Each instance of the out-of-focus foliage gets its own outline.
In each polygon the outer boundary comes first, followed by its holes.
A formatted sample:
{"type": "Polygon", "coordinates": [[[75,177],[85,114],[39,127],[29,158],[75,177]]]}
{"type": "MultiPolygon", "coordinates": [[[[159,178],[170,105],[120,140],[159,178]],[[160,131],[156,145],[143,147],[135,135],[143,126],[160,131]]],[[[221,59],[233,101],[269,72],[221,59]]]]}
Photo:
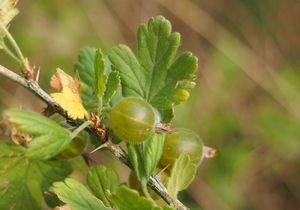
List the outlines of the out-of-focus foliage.
{"type": "MultiPolygon", "coordinates": [[[[20,14],[14,18],[11,30],[26,55],[35,64],[41,67],[41,85],[46,88],[50,77],[58,66],[71,72],[81,46],[90,46],[101,47],[105,53],[111,47],[121,42],[127,44],[134,49],[135,31],[140,22],[144,22],[150,17],[162,14],[172,22],[173,30],[182,33],[182,50],[191,50],[199,59],[198,86],[192,91],[190,99],[177,107],[174,124],[179,127],[189,127],[198,132],[207,145],[217,148],[217,155],[214,159],[203,161],[194,183],[185,194],[178,194],[194,209],[218,209],[222,210],[235,209],[276,210],[300,208],[300,164],[299,160],[300,124],[299,114],[300,82],[300,34],[299,30],[300,6],[297,0],[276,1],[270,0],[262,1],[239,0],[211,1],[195,0],[176,1],[158,0],[154,1],[114,0],[46,1],[19,1],[20,14]],[[257,67],[246,70],[244,63],[250,64],[258,58],[263,60],[271,68],[257,67]],[[237,62],[231,59],[234,55],[244,56],[245,48],[251,51],[256,57],[247,57],[237,62]],[[218,35],[220,27],[230,33],[232,37],[218,35]],[[208,24],[205,14],[214,19],[218,25],[208,24]],[[195,18],[203,17],[187,23],[183,21],[187,17],[195,18]],[[191,3],[192,7],[186,7],[187,2],[191,3]],[[186,16],[178,15],[181,10],[186,16]],[[177,13],[173,13],[176,5],[177,13]]],[[[1,77],[0,82],[0,109],[19,105],[40,111],[43,106],[34,96],[1,77]]],[[[18,70],[5,55],[1,53],[0,60],[3,65],[18,70]]],[[[126,180],[125,176],[120,180],[126,180]]]]}

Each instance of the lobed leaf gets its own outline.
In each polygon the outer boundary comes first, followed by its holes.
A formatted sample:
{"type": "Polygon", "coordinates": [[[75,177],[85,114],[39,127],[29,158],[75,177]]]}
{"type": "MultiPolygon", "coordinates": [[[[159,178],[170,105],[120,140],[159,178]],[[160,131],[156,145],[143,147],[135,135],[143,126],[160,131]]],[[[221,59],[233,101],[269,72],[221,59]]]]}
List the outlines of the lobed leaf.
{"type": "Polygon", "coordinates": [[[138,44],[138,52],[136,57],[130,48],[124,45],[120,45],[112,49],[109,55],[109,59],[115,68],[120,74],[122,89],[122,93],[124,97],[131,96],[142,97],[158,109],[164,122],[168,122],[173,118],[173,106],[188,99],[190,90],[192,86],[180,85],[180,84],[193,81],[197,67],[197,58],[189,52],[182,53],[175,61],[173,61],[180,44],[180,34],[172,32],[171,23],[162,16],[158,16],[150,19],[147,25],[143,24],[139,27],[137,36],[138,44]]]}
{"type": "Polygon", "coordinates": [[[41,197],[40,195],[38,200],[34,199],[35,194],[31,195],[32,191],[25,183],[18,181],[12,181],[7,185],[3,186],[3,187],[0,191],[0,207],[1,209],[20,210],[37,210],[41,209],[40,203],[41,201],[41,197]]]}
{"type": "Polygon", "coordinates": [[[111,53],[109,54],[109,58],[115,69],[119,72],[121,80],[122,90],[123,95],[126,96],[133,96],[146,98],[145,88],[146,82],[146,77],[141,70],[141,66],[140,66],[139,62],[130,48],[124,45],[120,45],[112,49],[111,53]]]}
{"type": "Polygon", "coordinates": [[[80,85],[78,75],[75,76],[75,79],[73,78],[62,70],[58,68],[57,67],[55,74],[51,77],[50,86],[56,90],[56,92],[50,94],[53,98],[67,113],[70,118],[75,119],[82,119],[89,114],[87,112],[85,109],[82,104],[82,102],[80,96],[80,85]]]}
{"type": "Polygon", "coordinates": [[[36,113],[23,110],[19,109],[12,109],[5,111],[4,116],[8,121],[17,127],[17,129],[23,133],[29,134],[33,136],[33,139],[29,142],[28,147],[26,151],[26,156],[32,159],[39,159],[43,160],[48,159],[56,155],[67,147],[71,141],[70,132],[66,129],[62,127],[54,121],[48,118],[36,113]]]}
{"type": "Polygon", "coordinates": [[[96,111],[100,110],[102,105],[101,100],[105,107],[110,101],[120,85],[120,78],[118,72],[110,69],[110,64],[103,54],[100,49],[86,47],[81,49],[79,54],[78,61],[75,66],[76,71],[78,72],[81,80],[81,95],[85,108],[90,111],[96,111]],[[106,73],[111,72],[108,74],[106,73]]]}
{"type": "Polygon", "coordinates": [[[68,178],[63,182],[55,182],[51,188],[50,190],[56,193],[60,200],[69,205],[72,210],[109,210],[110,208],[105,207],[103,203],[88,191],[86,187],[79,182],[73,179],[69,178],[68,178]]]}
{"type": "Polygon", "coordinates": [[[23,147],[4,143],[0,143],[0,209],[23,210],[40,210],[42,201],[43,193],[46,192],[53,182],[62,180],[71,173],[72,169],[69,163],[61,161],[47,160],[48,161],[32,160],[27,158],[25,153],[26,151],[23,147]]]}
{"type": "Polygon", "coordinates": [[[108,206],[110,205],[109,199],[109,195],[114,194],[119,184],[119,179],[117,173],[113,170],[102,165],[97,165],[99,166],[94,167],[88,172],[87,177],[87,183],[89,187],[92,191],[98,198],[102,200],[105,205],[108,206]]]}

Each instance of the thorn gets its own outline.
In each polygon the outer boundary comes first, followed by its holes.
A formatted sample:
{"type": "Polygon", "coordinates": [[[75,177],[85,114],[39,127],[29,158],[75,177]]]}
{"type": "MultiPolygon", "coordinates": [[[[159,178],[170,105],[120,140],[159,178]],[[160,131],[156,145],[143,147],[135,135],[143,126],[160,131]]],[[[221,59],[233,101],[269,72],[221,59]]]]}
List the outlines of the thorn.
{"type": "Polygon", "coordinates": [[[36,72],[35,79],[36,83],[38,83],[40,74],[40,68],[39,66],[36,72]]]}
{"type": "Polygon", "coordinates": [[[109,146],[110,142],[107,142],[103,144],[96,148],[92,151],[89,153],[91,154],[103,148],[105,148],[109,146]]]}
{"type": "Polygon", "coordinates": [[[154,174],[154,176],[156,176],[162,173],[167,170],[167,169],[170,165],[169,163],[168,165],[161,169],[161,170],[154,174]]]}

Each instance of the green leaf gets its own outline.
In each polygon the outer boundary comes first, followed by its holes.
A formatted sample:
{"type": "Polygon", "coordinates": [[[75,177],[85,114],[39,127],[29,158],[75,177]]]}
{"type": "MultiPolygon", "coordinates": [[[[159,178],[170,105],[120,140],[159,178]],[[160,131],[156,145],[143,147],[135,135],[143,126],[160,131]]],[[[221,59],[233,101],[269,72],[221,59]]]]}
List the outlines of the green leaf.
{"type": "Polygon", "coordinates": [[[32,135],[33,139],[29,142],[27,151],[26,153],[27,157],[34,159],[48,159],[56,155],[67,147],[71,141],[70,132],[66,129],[62,127],[54,121],[48,118],[36,113],[23,110],[19,109],[12,109],[5,111],[4,116],[8,121],[17,127],[20,132],[32,135]]]}
{"type": "Polygon", "coordinates": [[[41,202],[41,198],[43,196],[39,196],[40,200],[38,201],[32,196],[31,195],[30,188],[23,183],[24,182],[12,181],[10,184],[0,189],[0,205],[1,209],[5,209],[26,210],[30,210],[41,209],[39,202],[41,202]]]}
{"type": "Polygon", "coordinates": [[[60,200],[69,205],[71,209],[78,210],[109,210],[110,208],[105,207],[103,203],[88,191],[86,187],[79,182],[73,179],[69,178],[68,178],[63,182],[55,182],[53,185],[50,190],[56,193],[60,200]]]}
{"type": "Polygon", "coordinates": [[[161,120],[159,120],[163,123],[167,123],[171,121],[174,117],[175,116],[174,112],[174,108],[170,108],[172,109],[159,109],[160,114],[161,116],[161,120]]]}
{"type": "Polygon", "coordinates": [[[30,160],[25,155],[25,151],[24,147],[2,143],[0,146],[0,209],[21,210],[40,210],[41,208],[42,199],[44,192],[46,192],[53,182],[62,180],[71,173],[72,170],[70,165],[66,162],[49,160],[48,161],[30,160]]]}
{"type": "Polygon", "coordinates": [[[143,181],[141,180],[146,177],[145,166],[144,168],[143,159],[143,151],[140,151],[143,149],[143,145],[142,143],[140,144],[128,144],[127,149],[128,147],[128,155],[131,165],[132,163],[133,170],[135,173],[139,181],[143,181]]]}
{"type": "Polygon", "coordinates": [[[108,77],[106,86],[105,91],[103,98],[103,105],[107,105],[110,101],[120,86],[121,83],[119,73],[116,71],[112,71],[109,75],[108,77]]]}
{"type": "Polygon", "coordinates": [[[86,47],[81,49],[79,54],[78,61],[75,66],[76,71],[78,72],[81,80],[81,86],[80,91],[83,102],[84,107],[89,111],[95,112],[101,109],[101,99],[104,106],[108,105],[113,96],[120,85],[120,78],[118,72],[111,69],[110,63],[103,54],[100,49],[90,48],[86,47]],[[105,74],[109,72],[111,73],[109,75],[105,74]]]}
{"type": "Polygon", "coordinates": [[[137,144],[132,144],[128,145],[128,155],[134,170],[137,176],[140,181],[144,180],[148,180],[148,179],[153,173],[161,157],[164,144],[165,136],[165,134],[159,134],[155,133],[152,137],[140,144],[136,145],[137,144]]]}
{"type": "Polygon", "coordinates": [[[176,160],[173,166],[170,177],[167,184],[167,188],[169,193],[173,199],[176,199],[177,197],[178,192],[187,188],[193,180],[197,171],[197,165],[193,164],[188,155],[184,154],[181,154],[176,160]]]}
{"type": "Polygon", "coordinates": [[[94,81],[95,93],[98,98],[104,95],[106,81],[107,80],[107,76],[105,73],[105,63],[104,61],[102,51],[101,53],[100,49],[97,49],[95,54],[95,58],[94,69],[95,67],[94,81]]]}
{"type": "Polygon", "coordinates": [[[80,90],[80,92],[84,107],[89,111],[94,111],[98,109],[99,105],[99,100],[97,96],[96,96],[94,80],[95,71],[94,68],[94,63],[96,51],[96,48],[85,47],[80,50],[78,58],[78,62],[75,64],[75,68],[78,73],[79,73],[81,85],[80,90]]]}
{"type": "Polygon", "coordinates": [[[115,193],[117,188],[119,184],[119,180],[118,176],[115,171],[102,165],[97,165],[99,166],[94,167],[88,172],[87,177],[87,183],[90,188],[97,197],[103,201],[103,202],[106,206],[110,205],[108,196],[115,193]]]}
{"type": "Polygon", "coordinates": [[[130,189],[126,186],[122,186],[117,189],[117,190],[116,194],[115,194],[110,197],[111,202],[116,206],[118,210],[172,210],[173,208],[165,206],[163,207],[156,206],[156,204],[152,201],[146,198],[139,195],[137,191],[130,189]]]}
{"type": "Polygon", "coordinates": [[[137,97],[141,96],[145,98],[146,98],[145,88],[146,82],[146,78],[141,69],[139,62],[130,48],[124,45],[120,45],[117,47],[113,48],[110,54],[109,53],[109,58],[111,62],[119,73],[120,75],[122,88],[122,92],[124,96],[137,96],[137,97]]]}
{"type": "Polygon", "coordinates": [[[147,25],[143,23],[139,28],[137,36],[138,42],[138,52],[136,57],[128,46],[120,45],[112,49],[109,55],[111,62],[115,68],[120,73],[122,88],[122,92],[123,96],[133,96],[142,97],[159,110],[163,119],[170,121],[172,114],[174,105],[175,105],[188,99],[190,87],[179,85],[181,82],[190,81],[194,78],[197,67],[197,58],[189,52],[183,53],[174,61],[180,42],[180,34],[172,32],[170,22],[161,16],[150,19],[147,25]]]}
{"type": "Polygon", "coordinates": [[[144,162],[146,174],[147,178],[149,178],[153,173],[157,165],[160,160],[163,150],[164,143],[165,139],[165,134],[163,133],[157,134],[159,133],[155,133],[151,139],[147,142],[146,150],[145,151],[144,162]]]}

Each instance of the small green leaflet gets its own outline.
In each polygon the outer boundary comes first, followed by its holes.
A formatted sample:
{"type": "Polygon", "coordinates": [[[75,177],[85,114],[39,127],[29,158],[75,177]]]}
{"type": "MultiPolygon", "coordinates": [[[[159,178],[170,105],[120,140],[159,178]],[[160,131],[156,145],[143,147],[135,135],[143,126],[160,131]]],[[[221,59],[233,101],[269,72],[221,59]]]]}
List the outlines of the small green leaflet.
{"type": "Polygon", "coordinates": [[[52,191],[57,194],[60,200],[69,205],[72,210],[109,210],[110,208],[105,207],[104,204],[91,193],[88,191],[86,187],[79,182],[73,179],[69,178],[68,178],[63,182],[55,182],[51,188],[49,189],[52,191]]]}
{"type": "Polygon", "coordinates": [[[44,192],[46,192],[53,182],[62,180],[71,173],[72,169],[69,163],[62,161],[46,160],[48,161],[32,160],[28,159],[25,155],[25,148],[18,146],[5,143],[1,143],[0,146],[0,209],[21,210],[41,210],[41,203],[44,192]]]}
{"type": "Polygon", "coordinates": [[[98,109],[99,105],[99,101],[95,93],[94,78],[95,73],[94,68],[94,60],[96,52],[96,50],[97,49],[93,48],[86,47],[81,49],[78,57],[78,61],[75,65],[75,70],[79,73],[80,79],[80,92],[84,107],[89,111],[94,111],[98,109]]]}
{"type": "Polygon", "coordinates": [[[181,154],[176,160],[173,166],[170,177],[167,184],[167,188],[169,193],[174,200],[178,197],[177,196],[178,192],[187,188],[193,180],[197,171],[197,166],[191,162],[189,156],[185,154],[181,154]]]}
{"type": "Polygon", "coordinates": [[[70,135],[71,133],[66,129],[62,127],[54,121],[48,118],[36,113],[23,110],[19,109],[10,109],[4,112],[4,118],[8,120],[11,124],[15,125],[20,132],[32,135],[33,139],[29,142],[28,147],[26,151],[26,156],[33,159],[48,159],[56,155],[67,147],[72,140],[70,135]]]}
{"type": "Polygon", "coordinates": [[[110,205],[109,199],[109,195],[114,194],[119,184],[119,179],[117,173],[113,170],[102,165],[97,165],[99,166],[96,166],[91,169],[90,170],[87,175],[87,183],[89,187],[92,191],[98,198],[102,200],[105,205],[108,206],[110,205]]]}
{"type": "Polygon", "coordinates": [[[140,181],[145,180],[147,181],[149,178],[153,173],[161,157],[165,139],[165,134],[161,133],[162,134],[155,133],[151,138],[138,145],[134,144],[129,144],[128,147],[128,153],[130,161],[137,176],[140,181]]]}
{"type": "Polygon", "coordinates": [[[109,55],[109,59],[115,68],[120,74],[122,87],[122,92],[123,96],[131,96],[142,97],[158,109],[164,122],[169,122],[172,118],[174,105],[187,100],[189,96],[189,90],[194,86],[186,84],[194,79],[197,67],[198,59],[189,52],[183,53],[174,61],[180,42],[180,34],[172,32],[170,22],[160,15],[149,20],[148,24],[142,24],[139,28],[137,36],[138,44],[138,52],[135,56],[130,48],[124,45],[120,45],[112,49],[109,55]]]}
{"type": "Polygon", "coordinates": [[[117,71],[112,71],[109,75],[108,77],[106,86],[103,98],[103,105],[106,106],[111,101],[112,97],[113,97],[120,86],[121,82],[119,74],[117,71]]]}
{"type": "Polygon", "coordinates": [[[150,177],[153,173],[156,167],[160,160],[163,150],[163,148],[165,140],[165,133],[155,133],[151,139],[147,142],[147,145],[145,153],[144,160],[145,169],[147,177],[150,177]]]}
{"type": "Polygon", "coordinates": [[[105,87],[107,79],[107,75],[105,73],[105,63],[104,61],[102,51],[101,53],[100,49],[97,49],[95,54],[94,69],[95,69],[94,80],[95,93],[98,98],[103,96],[105,91],[105,87]]]}
{"type": "Polygon", "coordinates": [[[146,198],[139,195],[137,191],[127,188],[129,187],[122,186],[117,189],[116,194],[112,195],[110,199],[112,203],[116,206],[118,210],[173,210],[173,208],[166,206],[161,207],[157,206],[154,202],[146,198]]]}
{"type": "Polygon", "coordinates": [[[120,80],[118,72],[110,69],[110,64],[105,58],[103,54],[100,49],[86,47],[81,49],[79,54],[78,61],[75,65],[75,69],[79,74],[81,82],[81,86],[80,91],[84,106],[88,111],[98,111],[102,105],[106,106],[112,98],[115,93],[120,86],[120,80]],[[110,73],[107,75],[108,71],[110,73]]]}

